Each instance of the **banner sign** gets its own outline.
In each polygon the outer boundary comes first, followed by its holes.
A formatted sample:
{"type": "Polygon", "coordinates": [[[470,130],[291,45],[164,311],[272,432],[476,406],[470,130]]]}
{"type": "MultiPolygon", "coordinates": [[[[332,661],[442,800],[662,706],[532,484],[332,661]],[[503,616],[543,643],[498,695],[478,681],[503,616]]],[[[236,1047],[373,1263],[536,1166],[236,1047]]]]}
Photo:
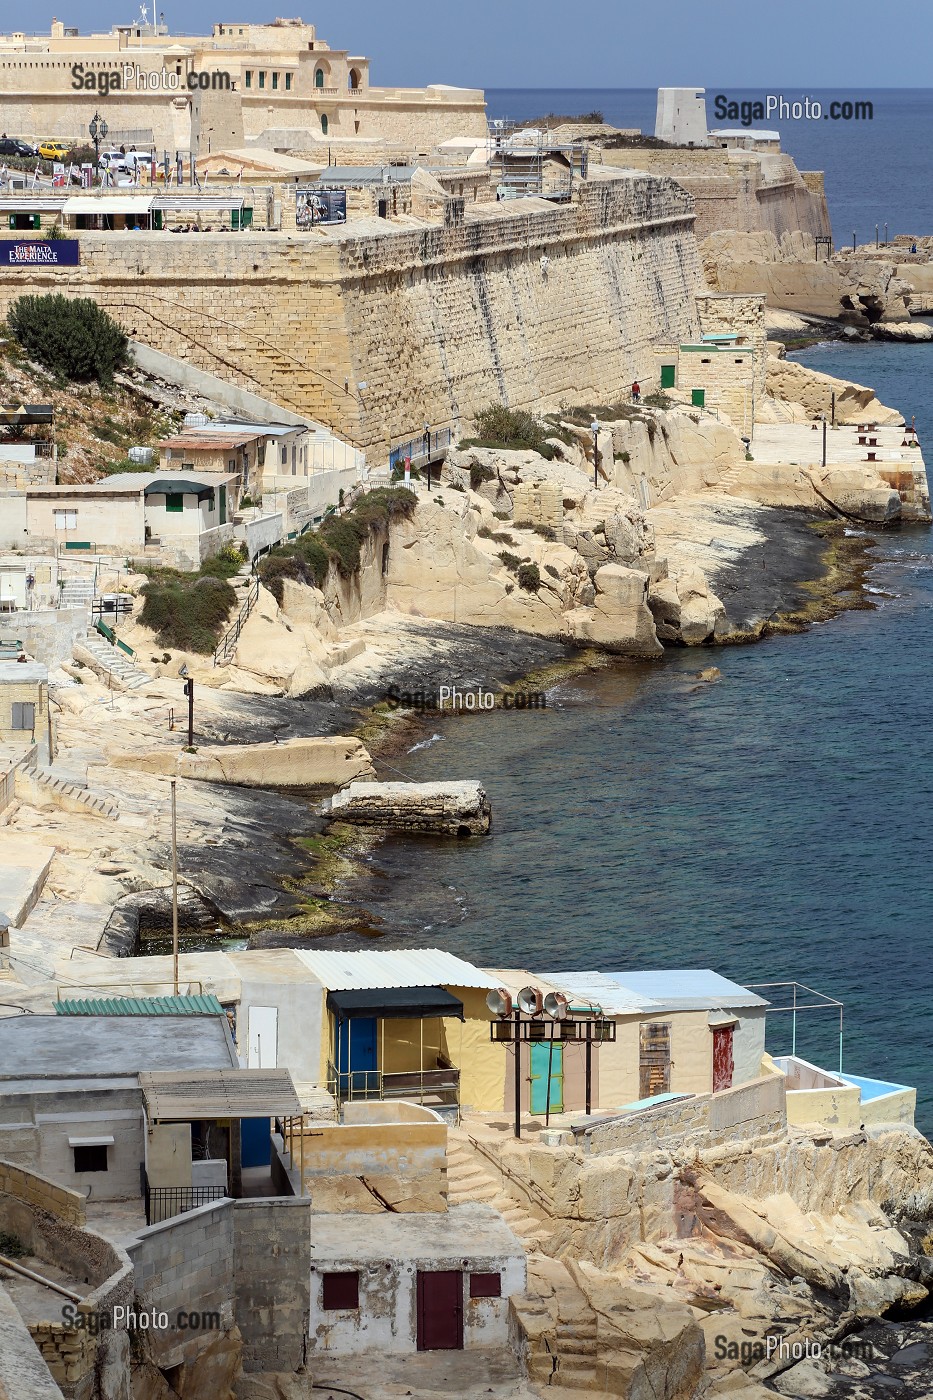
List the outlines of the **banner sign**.
{"type": "Polygon", "coordinates": [[[346,222],[347,194],[345,190],[335,189],[298,189],[296,193],[296,224],[299,229],[309,227],[316,224],[333,224],[346,222]]]}
{"type": "Polygon", "coordinates": [[[52,266],[75,266],[80,264],[79,244],[76,240],[10,241],[0,240],[0,267],[29,268],[52,266]]]}

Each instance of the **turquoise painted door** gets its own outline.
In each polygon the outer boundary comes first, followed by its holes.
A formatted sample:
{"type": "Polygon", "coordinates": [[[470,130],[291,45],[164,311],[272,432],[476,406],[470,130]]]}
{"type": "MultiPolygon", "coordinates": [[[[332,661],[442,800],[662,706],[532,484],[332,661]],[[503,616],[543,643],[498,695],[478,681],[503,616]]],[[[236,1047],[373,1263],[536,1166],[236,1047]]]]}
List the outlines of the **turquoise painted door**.
{"type": "Polygon", "coordinates": [[[531,1079],[530,1110],[533,1114],[545,1114],[548,1106],[548,1092],[547,1087],[550,1058],[550,1112],[563,1112],[563,1074],[562,1055],[563,1047],[560,1043],[547,1041],[543,1042],[532,1042],[530,1046],[530,1075],[531,1079]]]}

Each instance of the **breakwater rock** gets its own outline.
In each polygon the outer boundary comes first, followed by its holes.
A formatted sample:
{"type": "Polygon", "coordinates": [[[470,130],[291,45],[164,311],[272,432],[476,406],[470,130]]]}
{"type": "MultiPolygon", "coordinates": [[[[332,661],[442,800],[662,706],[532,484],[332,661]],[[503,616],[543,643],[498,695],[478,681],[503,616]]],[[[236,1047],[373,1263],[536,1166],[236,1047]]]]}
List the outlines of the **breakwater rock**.
{"type": "Polygon", "coordinates": [[[480,784],[474,781],[417,783],[393,782],[355,782],[326,801],[322,810],[332,818],[353,823],[406,830],[448,834],[461,837],[483,834],[490,829],[491,809],[488,797],[480,784]]]}

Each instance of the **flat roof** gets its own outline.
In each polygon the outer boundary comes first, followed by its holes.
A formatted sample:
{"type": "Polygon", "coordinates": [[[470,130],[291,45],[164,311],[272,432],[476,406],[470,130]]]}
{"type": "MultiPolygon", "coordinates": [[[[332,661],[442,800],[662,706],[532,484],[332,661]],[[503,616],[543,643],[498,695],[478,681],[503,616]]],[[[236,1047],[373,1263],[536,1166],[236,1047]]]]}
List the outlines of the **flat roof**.
{"type": "Polygon", "coordinates": [[[134,1075],[146,1070],[175,1071],[194,1066],[203,1069],[218,1069],[238,1066],[237,1057],[225,1016],[194,1016],[124,1017],[102,1016],[77,1017],[35,1014],[0,1018],[0,1093],[5,1080],[42,1075],[70,1075],[76,1072],[90,1079],[102,1075],[134,1075]]]}
{"type": "Polygon", "coordinates": [[[456,1267],[469,1270],[471,1259],[524,1256],[524,1247],[500,1214],[490,1206],[477,1203],[450,1206],[447,1211],[411,1214],[381,1214],[375,1226],[373,1214],[313,1214],[311,1225],[311,1265],[326,1266],[331,1260],[370,1262],[413,1260],[432,1257],[456,1262],[456,1267]]]}
{"type": "Polygon", "coordinates": [[[668,1009],[725,1009],[731,1007],[766,1007],[767,1001],[753,992],[709,969],[661,969],[635,972],[626,971],[606,973],[607,977],[635,993],[649,999],[653,1005],[668,1009]]]}
{"type": "Polygon", "coordinates": [[[208,1071],[146,1072],[140,1074],[139,1080],[150,1119],[162,1121],[186,1121],[201,1117],[259,1118],[277,1116],[298,1116],[303,1111],[290,1074],[287,1069],[246,1069],[238,1067],[208,1071]]]}
{"type": "Polygon", "coordinates": [[[26,682],[45,683],[48,679],[48,668],[43,664],[36,662],[21,662],[14,660],[0,660],[0,683],[11,684],[26,682]]]}
{"type": "Polygon", "coordinates": [[[261,431],[246,430],[234,433],[228,429],[222,430],[199,430],[186,434],[181,434],[161,440],[155,445],[159,448],[179,448],[191,451],[210,449],[214,450],[237,447],[262,435],[261,431]]]}

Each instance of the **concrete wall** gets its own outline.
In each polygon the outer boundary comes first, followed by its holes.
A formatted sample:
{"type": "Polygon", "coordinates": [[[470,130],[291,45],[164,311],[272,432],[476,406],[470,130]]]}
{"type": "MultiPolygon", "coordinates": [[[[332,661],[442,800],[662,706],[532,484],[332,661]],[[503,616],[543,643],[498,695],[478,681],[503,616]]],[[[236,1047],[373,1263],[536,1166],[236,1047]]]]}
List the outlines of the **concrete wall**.
{"type": "Polygon", "coordinates": [[[0,1082],[0,1152],[37,1169],[52,1180],[84,1196],[91,1194],[96,1201],[134,1200],[140,1197],[140,1164],[144,1159],[144,1141],[141,1093],[137,1085],[117,1079],[99,1084],[82,1086],[80,1079],[66,1093],[57,1086],[55,1092],[8,1092],[0,1082]],[[74,1168],[74,1154],[68,1139],[113,1136],[115,1142],[108,1149],[107,1172],[77,1173],[74,1168]]]}
{"type": "Polygon", "coordinates": [[[86,608],[46,609],[27,612],[19,612],[2,624],[4,634],[11,632],[22,641],[27,653],[52,669],[70,658],[75,639],[87,632],[90,622],[90,609],[86,608]]]}
{"type": "Polygon", "coordinates": [[[61,1400],[62,1392],[53,1379],[49,1370],[18,1310],[0,1285],[0,1400],[61,1400]]]}
{"type": "Polygon", "coordinates": [[[591,1154],[619,1151],[644,1152],[665,1148],[680,1155],[723,1144],[756,1138],[775,1138],[786,1133],[785,1081],[777,1076],[768,1076],[733,1089],[660,1104],[607,1120],[577,1135],[578,1145],[591,1154]]]}
{"type": "MultiPolygon", "coordinates": [[[[34,738],[40,742],[48,736],[48,681],[10,679],[5,677],[0,683],[0,742],[21,744],[34,738]],[[13,705],[28,702],[34,706],[34,726],[31,730],[13,729],[13,705]]],[[[27,667],[23,666],[19,669],[25,674],[27,667]]],[[[0,625],[6,628],[7,624],[3,621],[0,625]]]]}
{"type": "Polygon", "coordinates": [[[312,1233],[309,1215],[310,1203],[306,1198],[289,1198],[236,1201],[234,1212],[234,1253],[236,1292],[236,1321],[243,1338],[243,1370],[248,1371],[295,1371],[305,1360],[309,1318],[312,1233]]]}
{"type": "Polygon", "coordinates": [[[142,548],[144,540],[144,513],[142,492],[127,493],[116,487],[113,491],[72,489],[65,487],[27,493],[26,515],[29,536],[33,539],[52,539],[58,548],[68,541],[85,541],[102,548],[129,550],[142,548]],[[56,511],[70,511],[76,514],[75,529],[56,529],[56,511]]]}
{"type": "MultiPolygon", "coordinates": [[[[327,1048],[323,1026],[325,989],[306,970],[303,978],[301,964],[296,960],[292,977],[271,977],[263,974],[263,953],[245,953],[230,954],[240,976],[240,993],[237,1020],[237,1047],[239,1055],[245,1060],[248,1054],[249,1011],[251,1006],[277,1008],[277,1040],[272,1067],[286,1067],[297,1082],[323,1083],[326,1076],[327,1048]]],[[[267,1046],[262,1056],[266,1063],[267,1046]]]]}
{"type": "Polygon", "coordinates": [[[252,421],[267,423],[294,423],[302,427],[307,420],[292,410],[261,396],[251,392],[234,383],[148,345],[130,341],[130,352],[138,365],[144,371],[190,392],[209,399],[252,421]]]}
{"type": "MultiPolygon", "coordinates": [[[[334,1124],[311,1121],[304,1126],[303,1150],[297,1136],[292,1145],[291,1163],[302,1166],[302,1194],[310,1196],[315,1210],[341,1210],[380,1209],[380,1199],[389,1202],[395,1211],[406,1213],[447,1210],[446,1162],[447,1126],[432,1113],[432,1121],[369,1121],[334,1124]],[[368,1190],[373,1200],[361,1205],[368,1190]]],[[[346,1105],[350,1109],[369,1105],[346,1105]]],[[[390,1109],[396,1105],[373,1105],[390,1109]]]]}

